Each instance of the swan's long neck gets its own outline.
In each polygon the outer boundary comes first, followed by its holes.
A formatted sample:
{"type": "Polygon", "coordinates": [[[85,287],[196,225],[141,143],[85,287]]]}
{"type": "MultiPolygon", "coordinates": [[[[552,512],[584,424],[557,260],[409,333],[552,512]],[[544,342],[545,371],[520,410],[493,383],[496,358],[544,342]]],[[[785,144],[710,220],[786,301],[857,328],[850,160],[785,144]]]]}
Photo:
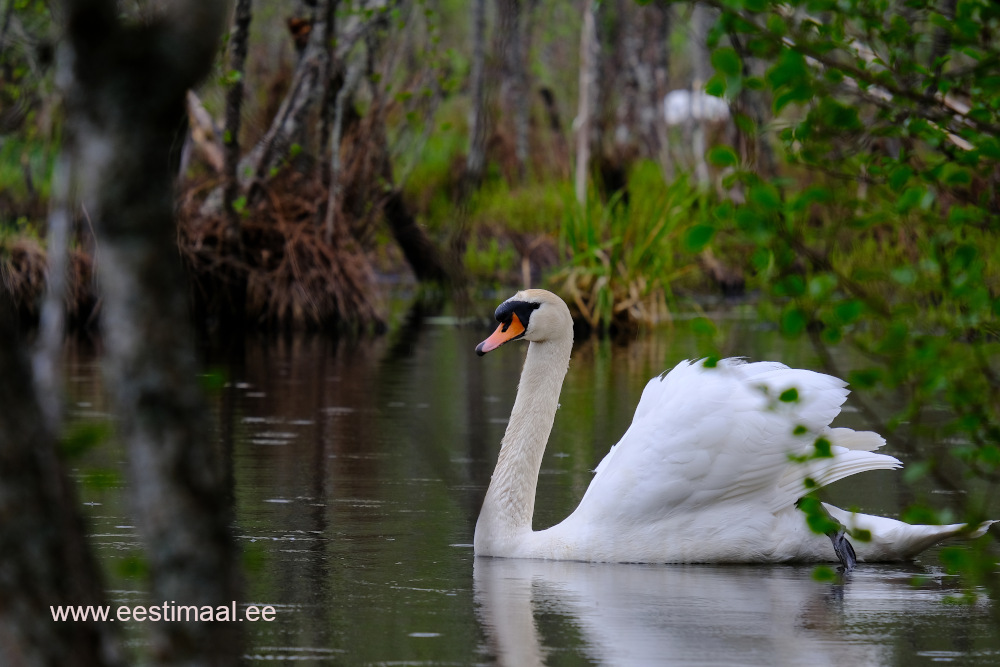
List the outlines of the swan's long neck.
{"type": "Polygon", "coordinates": [[[477,554],[500,556],[509,555],[521,536],[531,531],[537,481],[544,451],[552,428],[562,384],[567,371],[573,339],[564,340],[550,340],[530,343],[519,383],[518,391],[503,440],[497,464],[476,526],[475,549],[477,554]]]}

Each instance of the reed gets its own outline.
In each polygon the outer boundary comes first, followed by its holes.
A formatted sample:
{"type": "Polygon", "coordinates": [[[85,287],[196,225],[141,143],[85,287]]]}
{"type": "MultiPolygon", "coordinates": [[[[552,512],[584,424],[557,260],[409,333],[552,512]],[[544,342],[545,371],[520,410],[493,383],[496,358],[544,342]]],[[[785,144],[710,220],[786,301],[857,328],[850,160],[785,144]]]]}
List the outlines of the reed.
{"type": "Polygon", "coordinates": [[[643,164],[632,171],[627,199],[620,191],[605,201],[592,197],[585,206],[569,205],[558,237],[563,267],[550,277],[550,283],[566,297],[576,317],[598,331],[636,328],[668,321],[676,304],[674,283],[696,270],[695,257],[684,247],[683,236],[698,220],[702,196],[683,177],[670,184],[664,184],[653,164],[643,164]]]}

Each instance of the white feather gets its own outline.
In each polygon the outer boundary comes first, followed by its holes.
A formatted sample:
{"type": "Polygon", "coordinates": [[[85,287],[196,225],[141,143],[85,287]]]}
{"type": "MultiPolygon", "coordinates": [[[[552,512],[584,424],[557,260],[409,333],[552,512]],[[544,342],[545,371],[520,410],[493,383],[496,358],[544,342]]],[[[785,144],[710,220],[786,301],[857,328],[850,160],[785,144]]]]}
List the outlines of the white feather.
{"type": "MultiPolygon", "coordinates": [[[[897,458],[873,452],[885,442],[878,434],[830,427],[849,393],[842,379],[773,362],[746,363],[740,359],[726,359],[709,368],[704,362],[685,361],[646,384],[630,427],[603,460],[578,507],[562,524],[534,533],[530,524],[541,454],[547,441],[571,347],[571,322],[564,303],[549,293],[532,289],[513,298],[540,302],[523,337],[531,342],[500,459],[476,529],[475,552],[484,555],[618,562],[761,562],[837,560],[828,537],[811,533],[796,503],[810,486],[823,486],[857,473],[901,467],[897,458]],[[830,457],[812,457],[820,436],[829,442],[830,457]]],[[[853,541],[859,560],[907,560],[938,540],[969,532],[967,525],[913,526],[890,519],[848,513],[830,506],[830,514],[846,526],[871,531],[871,541],[853,541]]]]}

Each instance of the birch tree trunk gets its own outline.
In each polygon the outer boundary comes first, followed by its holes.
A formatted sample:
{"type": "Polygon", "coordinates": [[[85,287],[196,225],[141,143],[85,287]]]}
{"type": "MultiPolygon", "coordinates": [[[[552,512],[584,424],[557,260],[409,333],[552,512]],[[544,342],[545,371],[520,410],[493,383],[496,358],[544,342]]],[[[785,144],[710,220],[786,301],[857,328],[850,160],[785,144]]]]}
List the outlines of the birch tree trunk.
{"type": "MultiPolygon", "coordinates": [[[[105,370],[129,456],[131,502],[137,527],[145,543],[150,570],[153,600],[214,609],[240,599],[237,551],[230,530],[232,504],[225,491],[225,471],[208,428],[208,413],[196,379],[198,371],[183,277],[176,248],[172,154],[177,128],[183,124],[185,92],[209,72],[225,15],[225,3],[206,0],[180,0],[160,6],[160,12],[145,24],[123,25],[114,0],[67,0],[67,57],[73,70],[66,96],[67,117],[77,140],[77,180],[82,198],[92,216],[101,249],[99,275],[103,296],[102,321],[106,353],[105,370]]],[[[148,624],[153,662],[164,665],[237,665],[241,654],[238,623],[191,621],[148,624]]]]}
{"type": "Polygon", "coordinates": [[[578,111],[575,126],[577,146],[575,172],[575,192],[578,203],[582,206],[586,205],[587,188],[593,129],[598,97],[597,84],[599,49],[596,27],[597,0],[589,0],[584,11],[581,37],[578,104],[578,111]]]}
{"type": "Polygon", "coordinates": [[[614,149],[610,160],[618,170],[623,171],[637,158],[659,159],[666,169],[669,162],[663,159],[667,140],[666,126],[662,109],[667,82],[669,23],[669,5],[662,3],[639,4],[629,0],[617,0],[618,28],[613,40],[614,56],[603,65],[603,75],[608,82],[605,99],[612,97],[612,91],[607,89],[614,85],[616,94],[606,114],[615,118],[614,149]]]}
{"type": "Polygon", "coordinates": [[[0,290],[0,410],[0,607],[0,665],[54,665],[77,667],[126,665],[114,624],[88,621],[54,623],[49,606],[73,605],[102,606],[106,604],[101,574],[88,545],[74,487],[57,455],[55,436],[32,391],[32,376],[24,343],[18,338],[14,306],[5,290],[0,290]]]}
{"type": "Polygon", "coordinates": [[[317,103],[324,99],[326,88],[324,84],[329,54],[324,38],[326,33],[325,14],[318,13],[313,25],[293,76],[290,88],[268,130],[264,136],[243,160],[239,175],[242,186],[248,193],[248,198],[252,200],[259,195],[253,185],[266,182],[273,171],[279,168],[289,155],[293,144],[303,141],[306,120],[317,103]]]}

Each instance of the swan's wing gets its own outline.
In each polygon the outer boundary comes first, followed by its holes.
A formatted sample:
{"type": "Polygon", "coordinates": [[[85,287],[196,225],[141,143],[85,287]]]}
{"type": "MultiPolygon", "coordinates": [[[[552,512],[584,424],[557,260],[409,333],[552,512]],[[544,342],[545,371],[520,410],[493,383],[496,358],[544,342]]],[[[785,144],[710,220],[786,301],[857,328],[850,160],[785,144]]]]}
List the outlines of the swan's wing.
{"type": "Polygon", "coordinates": [[[821,487],[857,473],[882,469],[896,469],[902,467],[902,463],[894,457],[882,454],[878,454],[873,451],[885,443],[885,439],[873,432],[859,432],[844,428],[825,429],[822,435],[831,443],[831,457],[807,460],[801,463],[788,465],[779,482],[777,491],[773,502],[772,511],[776,511],[794,502],[803,495],[807,479],[811,480],[815,486],[821,487]]]}
{"type": "Polygon", "coordinates": [[[895,467],[899,462],[865,450],[882,444],[875,434],[848,436],[845,429],[827,429],[848,395],[845,382],[836,378],[771,362],[745,364],[738,360],[724,360],[711,369],[698,362],[682,362],[671,371],[651,380],[644,390],[630,428],[597,468],[596,474],[578,511],[595,518],[602,516],[618,522],[691,512],[714,505],[744,503],[776,511],[795,502],[803,493],[806,476],[821,484],[873,467],[895,467]],[[790,457],[810,452],[818,434],[832,433],[834,457],[803,464],[792,463],[790,457]],[[798,400],[780,400],[787,390],[795,388],[798,400]]]}

